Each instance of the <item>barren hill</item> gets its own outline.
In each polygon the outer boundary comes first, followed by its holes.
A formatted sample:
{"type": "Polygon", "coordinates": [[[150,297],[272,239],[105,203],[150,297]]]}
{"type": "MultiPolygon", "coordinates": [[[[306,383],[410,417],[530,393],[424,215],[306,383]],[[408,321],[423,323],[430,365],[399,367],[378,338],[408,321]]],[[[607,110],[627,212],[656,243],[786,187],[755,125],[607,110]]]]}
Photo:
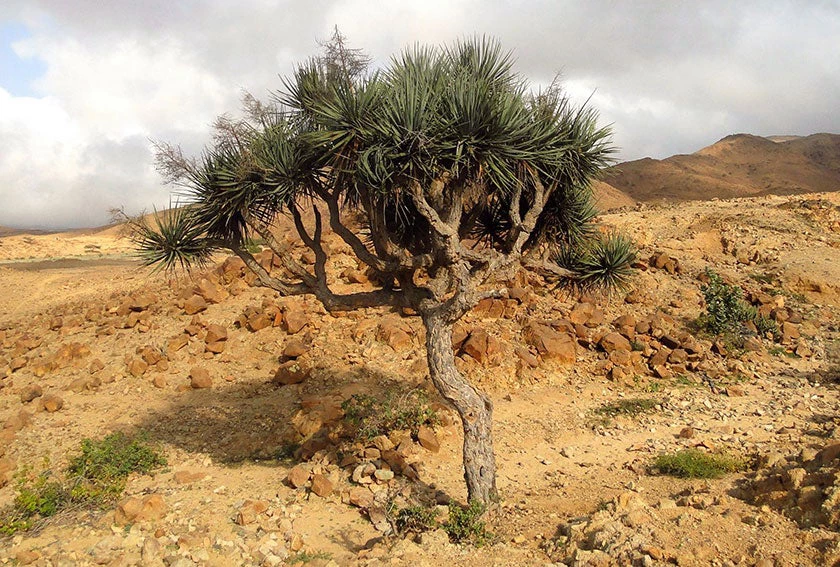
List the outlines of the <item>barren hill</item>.
{"type": "Polygon", "coordinates": [[[677,201],[745,197],[773,194],[782,195],[840,190],[840,135],[821,133],[805,137],[779,136],[767,138],[745,134],[730,135],[714,144],[689,155],[677,155],[661,160],[646,158],[621,164],[609,170],[605,180],[612,186],[637,200],[645,201],[664,200],[677,201]]]}

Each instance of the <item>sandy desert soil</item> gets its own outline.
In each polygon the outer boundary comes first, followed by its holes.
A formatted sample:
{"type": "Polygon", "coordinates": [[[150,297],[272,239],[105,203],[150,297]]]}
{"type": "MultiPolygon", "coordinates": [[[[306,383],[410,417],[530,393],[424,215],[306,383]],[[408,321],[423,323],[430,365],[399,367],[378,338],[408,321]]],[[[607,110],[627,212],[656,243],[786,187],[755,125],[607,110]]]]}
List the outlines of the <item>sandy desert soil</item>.
{"type": "MultiPolygon", "coordinates": [[[[388,503],[424,502],[440,507],[465,500],[458,428],[450,411],[440,406],[441,421],[423,444],[398,433],[376,443],[335,447],[342,402],[355,394],[419,388],[429,390],[419,321],[376,309],[333,317],[309,298],[284,299],[249,284],[236,263],[228,260],[191,279],[152,274],[125,260],[130,245],[117,234],[10,236],[1,239],[0,282],[0,507],[13,503],[17,478],[47,468],[60,470],[84,440],[116,431],[143,432],[163,449],[169,464],[161,473],[130,478],[122,504],[155,498],[147,516],[119,522],[114,508],[62,513],[34,529],[0,540],[1,564],[67,565],[278,565],[304,559],[311,565],[834,565],[840,560],[838,459],[838,311],[840,307],[840,195],[830,193],[649,206],[601,217],[604,224],[630,233],[641,251],[632,291],[612,297],[573,297],[555,294],[530,275],[511,283],[512,299],[467,315],[463,329],[477,339],[457,357],[460,368],[493,397],[500,505],[487,516],[493,540],[484,547],[452,544],[441,530],[404,538],[389,532],[388,503]],[[783,323],[783,343],[754,338],[748,350],[722,354],[692,325],[703,310],[699,279],[707,266],[744,287],[756,304],[783,323]],[[710,452],[723,449],[750,461],[748,469],[713,480],[684,480],[659,474],[649,466],[656,455],[691,446],[710,452]],[[656,400],[649,413],[605,419],[596,412],[607,403],[638,398],[656,400]],[[527,331],[535,323],[570,340],[572,354],[541,351],[527,331]],[[309,377],[297,384],[280,385],[276,379],[281,352],[292,352],[309,377]],[[43,260],[97,257],[98,261],[55,265],[43,260]],[[367,462],[386,474],[376,480],[357,468],[367,462]],[[294,460],[277,458],[286,448],[301,446],[294,460]]],[[[329,236],[336,260],[330,271],[340,288],[358,276],[356,262],[329,236]]]]}

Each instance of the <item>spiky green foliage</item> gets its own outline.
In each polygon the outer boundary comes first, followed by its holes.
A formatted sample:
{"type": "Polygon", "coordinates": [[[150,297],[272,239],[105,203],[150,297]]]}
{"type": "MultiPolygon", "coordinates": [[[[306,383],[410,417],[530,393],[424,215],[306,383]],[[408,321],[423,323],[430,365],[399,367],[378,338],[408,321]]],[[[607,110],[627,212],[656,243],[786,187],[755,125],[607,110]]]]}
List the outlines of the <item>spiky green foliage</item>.
{"type": "Polygon", "coordinates": [[[636,249],[631,240],[623,235],[612,233],[608,234],[592,236],[589,240],[577,245],[565,244],[559,245],[553,257],[557,264],[572,271],[574,275],[565,282],[569,286],[583,289],[602,288],[610,290],[627,288],[633,272],[631,265],[636,258],[636,249]]]}
{"type": "Polygon", "coordinates": [[[583,283],[609,285],[624,282],[629,252],[624,239],[597,239],[591,225],[596,214],[589,182],[610,160],[609,129],[597,126],[597,113],[590,107],[574,108],[557,84],[541,92],[531,93],[524,78],[514,71],[514,59],[494,40],[479,38],[461,41],[445,48],[414,46],[397,55],[383,71],[366,75],[355,64],[342,74],[335,65],[339,53],[353,63],[357,61],[342,39],[338,44],[328,44],[327,56],[301,65],[275,96],[275,106],[263,106],[250,121],[219,120],[215,142],[197,162],[186,159],[177,150],[164,145],[160,163],[168,178],[184,186],[182,194],[191,204],[188,211],[160,223],[156,230],[139,224],[137,242],[145,262],[170,268],[205,259],[209,239],[243,243],[256,223],[269,223],[278,215],[329,194],[359,213],[366,234],[383,228],[393,242],[413,254],[434,253],[430,225],[408,197],[409,186],[416,182],[445,199],[461,201],[463,212],[458,233],[502,252],[509,252],[515,227],[510,214],[525,216],[542,186],[547,194],[545,205],[521,252],[525,254],[544,245],[574,252],[583,283]]]}
{"type": "Polygon", "coordinates": [[[171,271],[177,268],[185,269],[194,265],[203,266],[214,251],[205,233],[205,227],[195,221],[190,207],[180,207],[176,206],[163,212],[155,211],[153,217],[154,224],[144,215],[128,220],[130,237],[135,246],[137,255],[143,265],[171,271]]]}

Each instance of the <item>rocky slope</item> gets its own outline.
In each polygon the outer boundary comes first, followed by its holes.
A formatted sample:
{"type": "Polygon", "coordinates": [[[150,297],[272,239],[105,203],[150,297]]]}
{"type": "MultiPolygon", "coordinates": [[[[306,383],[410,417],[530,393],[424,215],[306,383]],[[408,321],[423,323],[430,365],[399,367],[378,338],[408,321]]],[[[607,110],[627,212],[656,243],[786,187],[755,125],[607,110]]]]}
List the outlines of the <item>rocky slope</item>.
{"type": "MultiPolygon", "coordinates": [[[[563,295],[527,272],[508,284],[508,298],[484,302],[459,325],[455,343],[460,368],[494,399],[501,505],[487,517],[494,538],[482,548],[453,544],[441,529],[404,537],[394,534],[394,511],[410,504],[426,504],[445,518],[447,508],[465,499],[460,460],[460,431],[451,412],[437,401],[427,379],[421,327],[416,319],[376,309],[332,317],[309,298],[281,298],[255,286],[239,261],[223,258],[205,273],[172,279],[127,265],[0,266],[0,484],[0,507],[13,503],[17,480],[46,469],[60,471],[84,440],[115,431],[143,432],[163,450],[170,467],[151,476],[132,476],[121,499],[103,510],[69,510],[30,531],[2,540],[0,562],[40,565],[278,565],[304,559],[311,564],[466,565],[830,565],[840,559],[836,501],[839,464],[837,318],[840,300],[840,198],[834,193],[650,206],[602,217],[603,223],[631,234],[641,251],[633,289],[614,297],[563,295]],[[779,323],[777,340],[753,335],[739,351],[699,332],[694,322],[704,309],[700,288],[707,266],[742,286],[757,310],[779,323]],[[404,399],[419,388],[441,416],[436,425],[356,441],[348,436],[347,401],[358,395],[404,399]],[[685,480],[657,474],[650,466],[656,455],[686,448],[727,451],[745,458],[750,467],[714,480],[685,480]],[[633,416],[604,410],[641,398],[653,400],[647,411],[633,416]]],[[[340,290],[366,286],[366,275],[333,235],[324,236],[334,253],[329,273],[340,290]]],[[[126,245],[117,236],[99,239],[102,250],[126,245]]],[[[263,265],[277,270],[270,253],[263,253],[263,265]]]]}

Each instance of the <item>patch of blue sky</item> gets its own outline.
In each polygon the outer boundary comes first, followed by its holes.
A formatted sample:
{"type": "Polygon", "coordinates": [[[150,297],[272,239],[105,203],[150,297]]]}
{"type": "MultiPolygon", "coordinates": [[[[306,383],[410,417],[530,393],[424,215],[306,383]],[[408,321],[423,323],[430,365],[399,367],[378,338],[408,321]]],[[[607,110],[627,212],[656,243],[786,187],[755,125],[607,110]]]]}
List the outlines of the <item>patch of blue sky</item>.
{"type": "Polygon", "coordinates": [[[34,82],[46,72],[46,64],[39,59],[30,57],[20,57],[13,48],[13,44],[30,37],[31,33],[25,25],[15,22],[0,22],[0,87],[14,96],[38,96],[33,87],[34,82]]]}

